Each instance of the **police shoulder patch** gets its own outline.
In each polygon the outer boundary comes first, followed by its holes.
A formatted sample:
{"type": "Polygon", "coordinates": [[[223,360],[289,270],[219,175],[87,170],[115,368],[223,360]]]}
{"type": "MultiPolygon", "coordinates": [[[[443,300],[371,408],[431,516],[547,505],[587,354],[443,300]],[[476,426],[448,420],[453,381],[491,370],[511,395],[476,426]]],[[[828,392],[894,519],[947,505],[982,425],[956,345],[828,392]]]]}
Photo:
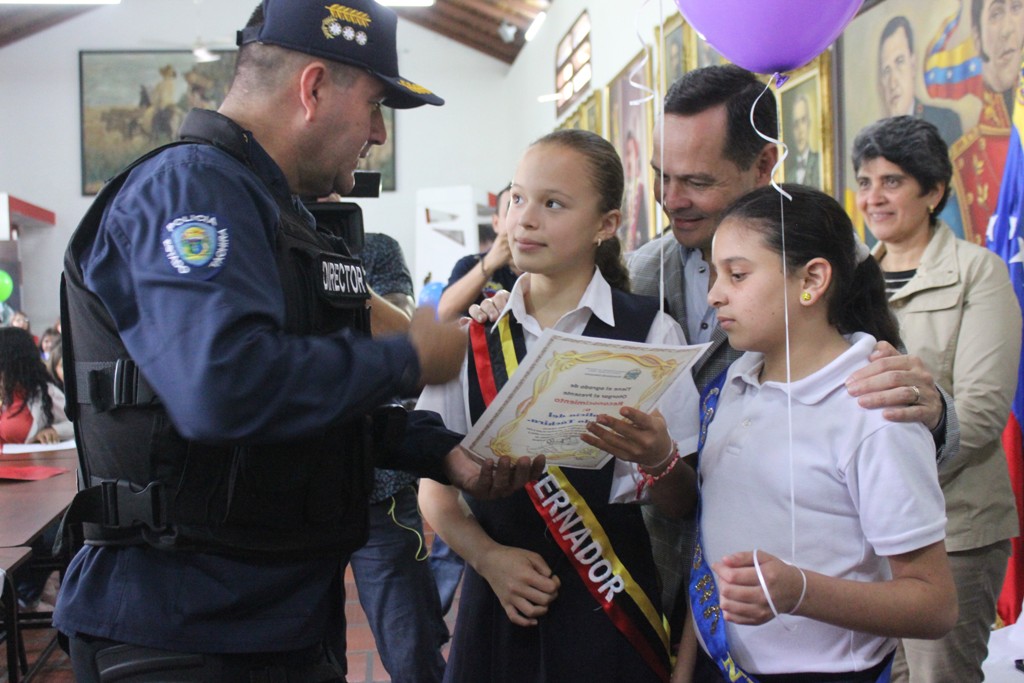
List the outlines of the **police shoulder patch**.
{"type": "Polygon", "coordinates": [[[216,217],[203,214],[189,214],[178,217],[166,224],[164,238],[162,243],[165,255],[172,268],[182,275],[193,273],[210,277],[222,268],[228,254],[229,246],[229,237],[227,229],[219,227],[216,217]]]}

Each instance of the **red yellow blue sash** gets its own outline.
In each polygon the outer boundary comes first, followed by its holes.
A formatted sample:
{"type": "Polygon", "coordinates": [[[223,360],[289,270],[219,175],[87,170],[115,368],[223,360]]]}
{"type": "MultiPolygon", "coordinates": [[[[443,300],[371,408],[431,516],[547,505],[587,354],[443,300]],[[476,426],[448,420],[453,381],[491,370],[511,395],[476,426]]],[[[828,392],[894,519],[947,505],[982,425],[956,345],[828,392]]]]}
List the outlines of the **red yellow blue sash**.
{"type": "MultiPolygon", "coordinates": [[[[597,516],[559,467],[549,464],[543,478],[526,486],[526,491],[553,538],[577,572],[585,586],[616,627],[630,642],[661,680],[669,681],[670,665],[668,637],[662,616],[619,558],[597,516]]],[[[470,327],[472,361],[468,368],[470,379],[470,402],[472,410],[475,403],[489,404],[518,366],[518,360],[526,354],[521,326],[507,315],[498,322],[496,333],[489,334],[484,326],[475,322],[470,327]]]]}

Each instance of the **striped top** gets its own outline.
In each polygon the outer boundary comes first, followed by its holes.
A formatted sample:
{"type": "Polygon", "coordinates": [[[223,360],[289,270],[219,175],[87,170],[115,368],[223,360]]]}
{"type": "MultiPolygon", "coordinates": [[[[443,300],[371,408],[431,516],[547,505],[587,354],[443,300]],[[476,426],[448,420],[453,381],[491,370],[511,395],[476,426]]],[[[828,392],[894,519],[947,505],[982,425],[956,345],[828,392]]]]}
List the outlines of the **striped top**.
{"type": "Polygon", "coordinates": [[[916,273],[916,269],[901,271],[883,272],[887,297],[891,299],[892,296],[902,288],[913,278],[916,273]]]}

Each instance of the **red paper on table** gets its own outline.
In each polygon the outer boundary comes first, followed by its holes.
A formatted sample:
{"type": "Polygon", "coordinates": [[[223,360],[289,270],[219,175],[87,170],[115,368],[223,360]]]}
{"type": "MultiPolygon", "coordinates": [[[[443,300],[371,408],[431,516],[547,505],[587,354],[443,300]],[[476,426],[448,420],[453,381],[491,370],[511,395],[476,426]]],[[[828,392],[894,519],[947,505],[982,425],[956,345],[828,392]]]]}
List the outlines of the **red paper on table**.
{"type": "Polygon", "coordinates": [[[68,472],[66,468],[46,466],[36,466],[0,465],[0,479],[21,480],[39,480],[44,479],[68,472]]]}

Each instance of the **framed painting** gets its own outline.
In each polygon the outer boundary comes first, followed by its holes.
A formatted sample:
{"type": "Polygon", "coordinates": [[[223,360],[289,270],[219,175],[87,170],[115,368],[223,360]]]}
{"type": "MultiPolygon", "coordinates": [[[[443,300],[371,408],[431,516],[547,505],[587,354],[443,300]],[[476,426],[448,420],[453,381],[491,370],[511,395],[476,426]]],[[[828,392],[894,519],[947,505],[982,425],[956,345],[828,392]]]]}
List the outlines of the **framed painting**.
{"type": "Polygon", "coordinates": [[[216,109],[220,105],[232,80],[236,51],[214,51],[217,61],[198,62],[190,50],[163,51],[79,51],[81,141],[82,149],[82,194],[95,195],[104,182],[137,157],[160,145],[173,140],[186,113],[193,107],[216,109]]]}
{"type": "Polygon", "coordinates": [[[601,136],[605,135],[603,102],[602,91],[596,90],[579,106],[580,122],[580,127],[601,136]]]}
{"type": "Polygon", "coordinates": [[[655,28],[655,43],[659,51],[657,75],[657,82],[659,91],[663,97],[671,85],[679,78],[686,73],[689,60],[687,56],[687,46],[685,21],[681,14],[677,12],[666,19],[663,25],[655,28]]]}
{"type": "Polygon", "coordinates": [[[691,47],[687,53],[687,71],[708,66],[727,64],[728,60],[724,57],[712,46],[694,29],[689,24],[685,24],[685,43],[691,47]]]}
{"type": "Polygon", "coordinates": [[[1024,47],[1024,31],[1003,31],[998,28],[1001,17],[1010,17],[1010,6],[996,0],[982,0],[976,27],[968,0],[882,0],[869,5],[846,27],[838,46],[838,79],[846,86],[840,97],[840,182],[838,194],[862,235],[870,244],[874,239],[856,205],[856,185],[851,158],[852,142],[860,130],[883,117],[911,114],[933,123],[949,147],[953,166],[952,195],[940,217],[962,238],[984,246],[988,217],[994,212],[1005,160],[1010,124],[1012,94],[1016,88],[1020,59],[986,60],[978,45],[985,46],[988,54],[1021,52],[1024,47]],[[1007,62],[1006,78],[999,77],[999,61],[1007,62]]]}
{"type": "Polygon", "coordinates": [[[381,110],[387,135],[385,144],[372,146],[366,158],[361,160],[359,166],[360,170],[377,171],[381,173],[381,191],[396,191],[395,128],[395,110],[388,107],[382,107],[381,110]]]}
{"type": "Polygon", "coordinates": [[[560,130],[563,129],[579,129],[583,128],[582,111],[582,107],[577,107],[573,112],[566,116],[559,124],[556,128],[560,130]]]}
{"type": "Polygon", "coordinates": [[[785,182],[792,182],[810,186],[831,194],[834,188],[833,169],[833,129],[831,111],[831,54],[826,50],[810,63],[792,73],[782,86],[775,91],[779,108],[782,131],[781,139],[786,144],[788,153],[783,165],[783,178],[785,182]]]}
{"type": "Polygon", "coordinates": [[[646,88],[652,88],[651,50],[646,48],[609,82],[606,91],[608,132],[606,136],[618,151],[623,163],[625,178],[625,190],[622,209],[623,219],[619,234],[623,252],[631,252],[651,239],[654,234],[657,216],[654,205],[653,174],[649,162],[651,156],[654,107],[654,99],[646,88]]]}

